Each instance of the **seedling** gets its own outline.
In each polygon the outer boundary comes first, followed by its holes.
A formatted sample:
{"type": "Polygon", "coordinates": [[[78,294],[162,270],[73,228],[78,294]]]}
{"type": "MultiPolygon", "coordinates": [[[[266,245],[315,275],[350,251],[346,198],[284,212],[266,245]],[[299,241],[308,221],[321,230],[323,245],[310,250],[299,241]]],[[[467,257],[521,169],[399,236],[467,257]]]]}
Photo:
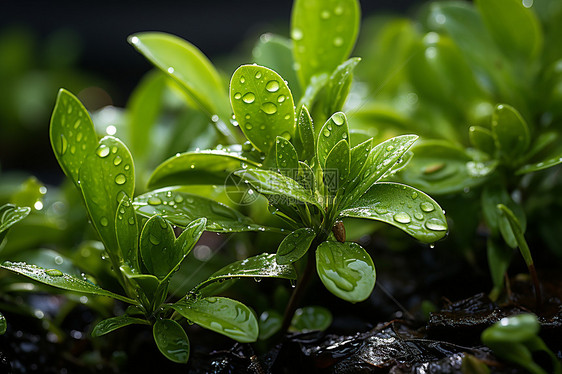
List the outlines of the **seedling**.
{"type": "Polygon", "coordinates": [[[515,316],[503,318],[492,326],[488,328],[482,333],[481,338],[482,342],[489,347],[500,357],[510,362],[512,362],[524,368],[534,374],[545,374],[549,372],[556,374],[562,373],[562,365],[554,353],[548,348],[544,342],[538,335],[540,326],[536,316],[532,314],[521,314],[515,316]],[[552,366],[550,371],[545,370],[533,360],[533,352],[544,352],[550,357],[552,366]]]}
{"type": "MultiPolygon", "coordinates": [[[[178,301],[170,302],[168,295],[170,280],[187,256],[205,229],[218,229],[214,214],[185,223],[183,232],[176,238],[172,226],[159,215],[151,215],[149,219],[139,220],[131,198],[134,192],[134,164],[127,147],[118,139],[110,136],[98,139],[88,113],[79,101],[67,91],[60,90],[53,114],[50,132],[53,149],[61,167],[81,192],[93,226],[102,240],[112,269],[124,292],[119,294],[103,289],[85,275],[81,279],[55,268],[47,269],[25,263],[3,262],[2,268],[24,275],[36,281],[69,291],[105,296],[130,304],[125,314],[100,321],[92,331],[92,336],[100,336],[131,324],[151,325],[158,348],[169,359],[176,362],[187,362],[190,350],[189,341],[183,327],[176,321],[183,317],[189,321],[242,342],[255,341],[258,336],[258,324],[254,312],[242,303],[228,298],[214,296],[212,285],[216,282],[247,276],[295,279],[296,275],[291,267],[276,264],[272,256],[257,256],[246,261],[229,265],[225,272],[219,271],[178,301]]],[[[199,204],[205,203],[207,209],[236,217],[237,213],[222,204],[199,198],[199,204]]],[[[3,229],[23,216],[29,211],[7,207],[20,215],[10,220],[3,220],[3,229]]],[[[180,198],[188,200],[190,196],[179,193],[174,196],[176,204],[180,198]]]]}

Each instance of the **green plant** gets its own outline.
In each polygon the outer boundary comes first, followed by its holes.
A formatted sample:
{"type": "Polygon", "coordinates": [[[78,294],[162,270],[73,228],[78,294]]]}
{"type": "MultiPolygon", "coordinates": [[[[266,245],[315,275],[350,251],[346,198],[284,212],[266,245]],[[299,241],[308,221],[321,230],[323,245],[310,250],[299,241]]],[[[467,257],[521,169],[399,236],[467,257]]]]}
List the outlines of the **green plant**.
{"type": "Polygon", "coordinates": [[[536,374],[545,374],[549,372],[556,374],[562,373],[562,365],[554,353],[548,348],[544,342],[538,335],[540,325],[535,315],[531,314],[519,314],[519,315],[503,318],[492,326],[488,328],[482,333],[481,338],[482,342],[493,350],[499,357],[523,367],[531,373],[536,374]],[[548,372],[533,360],[533,352],[545,352],[551,360],[552,366],[548,372]]]}
{"type": "MultiPolygon", "coordinates": [[[[134,164],[128,149],[119,139],[109,136],[98,140],[88,113],[77,99],[65,90],[61,90],[52,117],[50,134],[54,152],[63,170],[81,192],[92,223],[102,241],[113,272],[126,295],[119,294],[103,289],[86,276],[77,277],[55,268],[48,269],[20,262],[3,262],[2,268],[24,275],[36,281],[69,291],[105,296],[130,304],[125,314],[100,321],[91,333],[96,337],[131,324],[152,325],[156,344],[165,356],[174,362],[187,362],[189,355],[189,343],[186,333],[176,320],[183,317],[189,321],[242,342],[254,341],[258,335],[258,323],[253,311],[240,302],[227,298],[214,296],[213,284],[228,279],[250,276],[255,277],[275,277],[293,279],[296,275],[291,267],[276,264],[272,256],[257,256],[242,263],[235,263],[216,273],[179,301],[170,304],[168,297],[170,279],[178,269],[204,231],[216,229],[215,215],[188,222],[182,233],[176,238],[172,226],[157,214],[139,221],[131,198],[134,192],[134,164]]],[[[236,217],[236,213],[227,207],[209,200],[200,199],[199,204],[206,203],[207,209],[236,217]]],[[[6,228],[15,220],[6,220],[6,228]]]]}
{"type": "MultiPolygon", "coordinates": [[[[415,135],[399,136],[375,145],[372,138],[350,132],[346,115],[341,111],[350,88],[353,70],[360,59],[354,58],[346,60],[355,42],[359,17],[358,3],[353,0],[324,2],[314,1],[296,1],[293,9],[292,32],[294,65],[279,67],[297,77],[302,96],[298,105],[287,82],[275,70],[259,65],[242,65],[231,75],[229,96],[217,84],[216,73],[211,63],[190,44],[173,36],[160,33],[144,33],[131,36],[129,41],[153,63],[177,82],[188,97],[207,114],[228,140],[242,142],[217,149],[177,154],[157,167],[148,182],[150,187],[222,184],[233,201],[246,206],[264,196],[267,200],[270,211],[281,220],[267,227],[225,219],[221,225],[231,231],[289,231],[276,252],[277,263],[289,265],[306,256],[306,264],[284,316],[283,330],[287,329],[304,288],[315,267],[322,282],[336,296],[351,302],[364,301],[371,293],[375,283],[375,269],[372,259],[360,245],[346,241],[342,218],[362,218],[380,221],[393,225],[425,243],[432,243],[444,237],[447,230],[447,223],[442,210],[436,202],[424,193],[406,185],[382,181],[403,168],[412,155],[408,151],[417,139],[415,135]],[[228,96],[234,116],[232,121],[228,115],[228,96]],[[333,41],[333,48],[326,48],[325,39],[333,41]],[[313,126],[319,120],[322,126],[313,126]],[[312,108],[312,117],[307,108],[312,108]]],[[[147,215],[159,214],[177,226],[185,226],[191,219],[206,215],[194,205],[172,203],[182,190],[177,187],[167,187],[143,195],[134,201],[139,213],[147,215]]],[[[268,47],[261,45],[261,56],[267,53],[268,47]]],[[[290,47],[284,47],[284,53],[291,53],[290,47]]]]}
{"type": "MultiPolygon", "coordinates": [[[[512,251],[518,244],[513,227],[513,222],[525,232],[530,221],[531,230],[545,232],[543,226],[557,223],[544,217],[543,209],[557,203],[553,197],[560,184],[554,182],[556,171],[553,167],[562,163],[562,150],[559,145],[560,125],[559,65],[562,54],[556,42],[560,34],[559,22],[562,16],[562,8],[554,1],[529,3],[513,0],[493,0],[468,2],[432,2],[420,11],[417,23],[402,19],[391,19],[380,26],[374,42],[370,40],[363,45],[363,55],[375,62],[360,71],[374,93],[355,114],[355,127],[397,134],[413,131],[423,138],[413,149],[416,156],[398,177],[399,180],[439,196],[457,230],[452,230],[452,238],[468,257],[474,259],[475,233],[482,219],[488,230],[488,261],[494,287],[489,296],[496,299],[503,289],[504,277],[511,261],[512,251]],[[511,220],[496,207],[501,203],[512,212],[511,220]]],[[[556,242],[549,240],[553,251],[559,254],[556,242]]]]}

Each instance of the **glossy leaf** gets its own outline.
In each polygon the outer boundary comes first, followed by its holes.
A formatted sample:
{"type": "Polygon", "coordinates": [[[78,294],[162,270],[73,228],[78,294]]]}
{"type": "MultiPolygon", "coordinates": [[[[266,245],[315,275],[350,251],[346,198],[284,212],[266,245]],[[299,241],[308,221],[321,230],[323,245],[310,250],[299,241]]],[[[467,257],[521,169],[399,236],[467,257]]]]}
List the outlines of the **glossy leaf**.
{"type": "Polygon", "coordinates": [[[201,51],[188,42],[176,36],[159,32],[146,32],[132,35],[128,39],[130,43],[152,63],[179,83],[192,100],[210,117],[217,115],[223,119],[228,119],[228,100],[223,81],[213,65],[201,51]]]}
{"type": "Polygon", "coordinates": [[[495,144],[501,155],[506,161],[511,163],[515,160],[519,159],[524,155],[530,144],[530,133],[527,124],[516,109],[506,104],[501,104],[496,107],[492,117],[492,134],[495,144]]]}
{"type": "Polygon", "coordinates": [[[167,284],[163,284],[156,276],[148,274],[143,274],[135,271],[126,265],[121,265],[120,270],[121,274],[127,279],[128,283],[132,286],[136,293],[137,299],[139,299],[143,305],[148,305],[155,304],[155,298],[158,297],[157,292],[160,287],[167,287],[167,284]]]}
{"type": "Polygon", "coordinates": [[[533,265],[533,261],[531,253],[527,243],[524,237],[524,230],[521,224],[515,214],[506,206],[502,204],[498,204],[496,209],[500,210],[501,214],[506,217],[508,223],[515,238],[517,245],[518,246],[526,264],[529,267],[533,265]]]}
{"type": "Polygon", "coordinates": [[[537,336],[540,326],[536,316],[532,314],[518,314],[520,315],[504,318],[489,328],[484,331],[482,335],[483,344],[503,342],[524,342],[537,336]]]}
{"type": "Polygon", "coordinates": [[[562,163],[562,152],[550,157],[542,161],[529,164],[523,166],[516,170],[517,175],[525,174],[542,170],[558,165],[562,163]]]}
{"type": "Polygon", "coordinates": [[[0,207],[0,245],[9,228],[29,215],[31,208],[29,207],[18,207],[12,204],[6,204],[0,207]]]}
{"type": "Polygon", "coordinates": [[[475,2],[485,24],[496,43],[504,52],[508,57],[522,57],[528,60],[537,57],[542,49],[543,39],[542,30],[539,21],[531,8],[526,6],[521,1],[513,0],[478,0],[475,2]]]}
{"type": "Polygon", "coordinates": [[[349,175],[350,165],[350,151],[348,142],[346,139],[342,139],[336,144],[327,156],[325,166],[323,173],[324,185],[326,186],[328,194],[332,196],[336,196],[337,192],[343,189],[347,181],[349,175]]]}
{"type": "Polygon", "coordinates": [[[294,231],[284,238],[277,249],[276,258],[277,263],[281,265],[288,265],[300,259],[308,250],[313,241],[316,236],[316,234],[312,228],[301,228],[294,231]]]}
{"type": "Polygon", "coordinates": [[[496,185],[487,185],[483,190],[481,197],[482,210],[487,225],[495,232],[500,231],[502,236],[506,242],[511,248],[515,248],[517,245],[517,241],[507,218],[501,215],[497,208],[497,204],[503,204],[510,208],[516,215],[524,231],[526,227],[526,220],[525,213],[521,205],[515,203],[508,193],[503,187],[496,185]]]}
{"type": "Polygon", "coordinates": [[[297,278],[296,273],[292,265],[281,265],[276,260],[276,254],[262,253],[262,254],[229,264],[213,274],[205,281],[195,287],[195,291],[203,289],[212,283],[219,282],[225,280],[239,278],[277,278],[293,280],[297,278]]]}
{"type": "Polygon", "coordinates": [[[294,143],[300,157],[298,158],[301,160],[310,160],[314,156],[315,148],[315,140],[313,124],[312,119],[306,106],[301,106],[298,117],[297,122],[296,137],[295,135],[294,143]]]}
{"type": "Polygon", "coordinates": [[[287,81],[292,93],[294,100],[297,102],[301,95],[300,87],[296,73],[293,67],[294,63],[293,58],[292,45],[292,41],[282,36],[267,33],[262,35],[253,50],[252,54],[254,58],[254,62],[259,65],[267,67],[275,71],[287,81]]]}
{"type": "Polygon", "coordinates": [[[79,100],[67,90],[61,89],[58,94],[50,125],[50,138],[53,151],[60,165],[64,172],[73,182],[78,188],[79,174],[80,169],[85,159],[98,145],[98,139],[91,119],[87,111],[79,100]]]}
{"type": "Polygon", "coordinates": [[[293,6],[291,25],[291,35],[294,45],[293,50],[297,73],[302,87],[306,87],[310,81],[311,77],[323,73],[331,74],[334,69],[348,57],[354,45],[358,33],[360,18],[360,11],[358,1],[354,0],[296,0],[293,6]]]}
{"type": "Polygon", "coordinates": [[[298,170],[298,156],[296,151],[292,144],[287,139],[278,136],[275,143],[276,161],[277,167],[282,174],[290,177],[295,174],[298,170]]]}
{"type": "Polygon", "coordinates": [[[135,209],[129,197],[124,195],[122,200],[118,206],[115,219],[115,232],[121,256],[126,264],[135,270],[140,271],[140,268],[138,260],[139,247],[138,243],[139,233],[137,222],[135,209]]]}
{"type": "Polygon", "coordinates": [[[125,145],[117,138],[107,136],[100,140],[98,147],[87,156],[80,169],[80,184],[87,208],[94,226],[100,235],[111,258],[117,265],[118,261],[116,258],[119,248],[115,232],[115,219],[118,206],[124,196],[134,196],[134,169],[132,157],[125,145]]]}
{"type": "Polygon", "coordinates": [[[260,316],[258,321],[259,327],[259,339],[264,340],[268,339],[280,330],[282,326],[282,315],[277,312],[273,310],[268,310],[263,312],[260,316]]]}
{"type": "Polygon", "coordinates": [[[494,156],[495,150],[495,145],[493,136],[491,131],[486,128],[478,126],[471,126],[469,129],[469,137],[472,145],[477,149],[484,152],[490,156],[494,156]]]}
{"type": "Polygon", "coordinates": [[[351,149],[350,158],[351,158],[350,165],[350,179],[349,186],[352,187],[356,185],[360,180],[362,176],[362,172],[366,167],[366,163],[373,145],[373,138],[371,138],[357,145],[351,149]]]}
{"type": "Polygon", "coordinates": [[[513,250],[503,243],[497,241],[489,238],[487,245],[487,253],[488,265],[493,284],[494,286],[489,296],[491,300],[495,301],[503,290],[504,288],[504,283],[505,275],[512,260],[513,250]]]}
{"type": "Polygon", "coordinates": [[[0,315],[0,335],[4,335],[7,329],[7,322],[5,317],[1,312],[0,315]]]}
{"type": "Polygon", "coordinates": [[[461,192],[466,188],[476,186],[486,181],[486,177],[494,170],[494,165],[489,165],[482,162],[473,162],[464,150],[444,141],[427,141],[413,148],[415,156],[406,168],[401,172],[400,177],[405,183],[413,185],[422,190],[432,194],[441,194],[461,192]]]}
{"type": "Polygon", "coordinates": [[[126,315],[120,315],[122,316],[113,317],[105,319],[97,323],[91,333],[92,337],[97,337],[102,336],[123,327],[133,324],[137,324],[150,325],[150,323],[144,319],[136,318],[126,315]]]}
{"type": "Polygon", "coordinates": [[[187,336],[183,328],[176,321],[168,319],[161,319],[156,321],[153,327],[153,334],[154,340],[158,348],[163,355],[170,360],[177,363],[187,363],[190,352],[190,344],[187,336]]]}
{"type": "Polygon", "coordinates": [[[162,105],[162,96],[165,90],[167,78],[164,74],[157,70],[148,73],[141,81],[132,93],[127,105],[128,121],[128,127],[127,125],[129,145],[132,154],[137,158],[146,158],[150,152],[148,152],[151,139],[150,135],[160,113],[162,105]]]}
{"type": "Polygon", "coordinates": [[[343,206],[345,207],[361,196],[375,183],[379,180],[397,163],[401,160],[401,159],[412,146],[419,136],[413,135],[404,135],[392,138],[375,146],[370,152],[362,175],[355,181],[356,185],[350,189],[344,201],[343,206]]]}
{"type": "Polygon", "coordinates": [[[270,196],[285,203],[296,204],[299,202],[306,202],[320,207],[314,196],[307,190],[295,181],[278,173],[271,171],[254,169],[256,170],[241,170],[234,173],[238,176],[251,185],[255,189],[262,194],[270,196]]]}
{"type": "Polygon", "coordinates": [[[376,183],[363,196],[349,205],[339,214],[343,217],[366,218],[385,222],[399,228],[420,241],[427,243],[431,243],[444,237],[447,233],[447,222],[442,209],[431,197],[412,187],[396,183],[376,183]]]}
{"type": "Polygon", "coordinates": [[[237,211],[223,204],[204,197],[186,192],[184,188],[173,187],[156,190],[136,197],[133,203],[138,214],[148,217],[158,214],[176,226],[185,227],[192,221],[200,217],[205,217],[207,220],[206,230],[216,232],[266,231],[272,229],[254,223],[250,218],[243,215],[237,211]]]}
{"type": "Polygon", "coordinates": [[[321,104],[325,118],[329,117],[333,113],[341,111],[347,99],[353,78],[353,71],[361,59],[356,57],[348,60],[339,65],[330,76],[325,86],[320,99],[321,104]]]}
{"type": "Polygon", "coordinates": [[[345,140],[349,142],[349,132],[347,119],[344,113],[340,112],[333,114],[326,122],[318,134],[317,147],[317,156],[319,164],[324,168],[326,163],[326,159],[328,155],[338,142],[345,140]]]}
{"type": "Polygon", "coordinates": [[[240,342],[253,342],[257,340],[258,336],[258,323],[253,311],[243,304],[234,300],[222,297],[207,297],[194,301],[190,301],[183,299],[172,305],[172,308],[188,320],[201,326],[229,337],[240,342]]]}
{"type": "Polygon", "coordinates": [[[96,285],[86,280],[62,273],[59,269],[46,269],[33,265],[28,264],[21,262],[12,262],[6,261],[0,266],[5,269],[25,276],[39,282],[58,288],[83,293],[110,297],[131,304],[135,304],[134,300],[128,298],[103,289],[96,285]]]}
{"type": "Polygon", "coordinates": [[[332,324],[332,315],[328,309],[318,306],[307,306],[309,307],[298,308],[295,312],[291,322],[291,330],[295,330],[300,332],[323,331],[327,329],[332,324]]]}
{"type": "Polygon", "coordinates": [[[276,136],[286,136],[293,137],[295,133],[295,119],[293,98],[291,92],[282,77],[272,70],[261,66],[253,65],[243,65],[234,72],[230,84],[230,100],[235,117],[246,138],[260,151],[267,153],[275,142],[276,136]]]}
{"type": "Polygon", "coordinates": [[[151,188],[162,186],[179,185],[206,184],[215,184],[220,185],[231,184],[235,181],[228,177],[235,171],[241,169],[243,165],[252,166],[259,166],[260,164],[252,161],[241,156],[240,153],[217,150],[213,151],[208,151],[190,152],[179,154],[165,161],[157,167],[151,176],[148,185],[151,188]]]}
{"type": "Polygon", "coordinates": [[[363,301],[369,297],[373,290],[376,276],[375,269],[372,259],[368,254],[360,245],[350,242],[343,243],[337,242],[327,241],[320,244],[316,252],[316,266],[318,274],[322,282],[329,291],[340,298],[353,303],[363,301]]]}

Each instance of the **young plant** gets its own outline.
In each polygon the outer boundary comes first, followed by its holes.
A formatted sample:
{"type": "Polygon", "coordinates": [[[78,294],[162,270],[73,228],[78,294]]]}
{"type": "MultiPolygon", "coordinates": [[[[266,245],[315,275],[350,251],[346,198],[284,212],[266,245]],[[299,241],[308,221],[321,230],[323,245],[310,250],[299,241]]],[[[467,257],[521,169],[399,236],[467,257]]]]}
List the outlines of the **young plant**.
{"type": "MultiPolygon", "coordinates": [[[[232,75],[229,95],[234,121],[229,121],[242,131],[235,137],[247,141],[242,144],[232,144],[227,148],[182,153],[165,161],[152,174],[148,184],[153,188],[174,185],[190,186],[204,184],[223,184],[227,192],[241,192],[243,199],[234,201],[247,204],[259,194],[267,199],[271,212],[285,222],[277,231],[289,228],[290,232],[280,244],[275,256],[278,264],[287,265],[306,257],[306,264],[285,313],[283,329],[288,327],[304,288],[315,267],[322,282],[329,291],[343,299],[354,303],[365,300],[372,292],[375,282],[375,269],[371,257],[360,245],[346,240],[342,220],[349,217],[371,219],[391,224],[425,243],[432,243],[446,236],[447,226],[443,211],[435,201],[422,192],[407,185],[382,181],[403,167],[411,155],[407,152],[417,139],[415,135],[399,136],[375,145],[373,139],[351,133],[346,115],[341,110],[349,92],[352,71],[359,59],[346,60],[354,44],[358,25],[358,5],[356,1],[332,1],[327,5],[316,1],[304,0],[294,2],[292,31],[294,64],[303,95],[298,106],[287,83],[275,70],[254,64],[241,66],[232,75]],[[315,128],[307,106],[311,107],[322,126],[315,128]],[[325,49],[324,37],[334,41],[334,48],[325,49]]],[[[214,84],[212,66],[188,43],[171,36],[157,33],[145,33],[132,36],[130,42],[159,68],[169,73],[195,102],[210,113],[215,123],[220,123],[223,93],[214,84]],[[204,68],[205,73],[195,75],[182,66],[184,60],[198,60],[198,71],[204,68]]],[[[143,195],[143,199],[136,199],[135,204],[140,214],[159,214],[179,227],[204,214],[188,204],[174,205],[172,195],[180,191],[176,186],[143,195]]],[[[232,231],[260,231],[273,229],[241,222],[233,217],[220,223],[232,231]]]]}
{"type": "MultiPolygon", "coordinates": [[[[53,150],[61,167],[81,193],[92,223],[103,243],[114,274],[125,294],[118,294],[102,288],[84,275],[81,279],[55,268],[47,269],[21,262],[4,262],[1,267],[58,288],[75,292],[105,296],[130,304],[125,314],[100,321],[92,331],[92,336],[101,336],[122,327],[133,324],[152,325],[155,341],[162,354],[174,362],[188,362],[190,347],[186,333],[177,320],[184,316],[188,321],[242,342],[255,341],[258,336],[258,324],[254,312],[242,303],[228,298],[214,296],[213,283],[246,276],[260,277],[297,278],[291,266],[277,265],[271,256],[258,256],[241,263],[230,264],[225,271],[219,271],[178,301],[170,302],[168,295],[170,281],[206,228],[217,230],[216,214],[184,223],[184,230],[177,238],[171,225],[159,215],[150,215],[149,219],[139,220],[132,199],[134,192],[134,164],[127,147],[117,138],[107,136],[99,140],[89,115],[80,102],[69,92],[60,90],[52,117],[50,133],[53,150]]],[[[199,197],[195,205],[224,215],[237,216],[236,212],[221,204],[199,197]]],[[[181,204],[180,197],[194,203],[193,198],[180,194],[175,194],[175,204],[181,204]]]]}
{"type": "Polygon", "coordinates": [[[562,366],[556,355],[548,348],[544,342],[538,335],[540,325],[535,315],[531,314],[519,314],[519,315],[503,318],[492,326],[488,328],[482,333],[481,338],[482,342],[489,347],[500,357],[510,362],[512,362],[524,368],[533,374],[545,374],[549,372],[556,374],[562,373],[562,366]],[[539,365],[533,360],[533,352],[544,352],[551,360],[552,367],[547,371],[539,365]]]}

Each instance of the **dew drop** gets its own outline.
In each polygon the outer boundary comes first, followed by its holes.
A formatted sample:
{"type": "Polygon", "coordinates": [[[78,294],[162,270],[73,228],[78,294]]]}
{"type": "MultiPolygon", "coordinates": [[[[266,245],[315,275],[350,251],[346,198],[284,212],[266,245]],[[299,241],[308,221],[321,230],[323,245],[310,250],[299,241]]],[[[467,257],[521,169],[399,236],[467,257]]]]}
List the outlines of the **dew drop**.
{"type": "Polygon", "coordinates": [[[81,132],[79,132],[76,137],[76,139],[79,143],[81,141],[83,137],[83,133],[81,132]]]}
{"type": "Polygon", "coordinates": [[[102,217],[100,220],[100,223],[103,227],[107,227],[109,223],[108,219],[106,217],[102,217]]]}
{"type": "Polygon", "coordinates": [[[274,103],[268,102],[266,102],[262,104],[261,109],[267,114],[271,115],[276,113],[277,111],[277,107],[274,103]]]}
{"type": "Polygon", "coordinates": [[[68,143],[66,137],[62,134],[61,133],[60,140],[60,145],[59,152],[61,155],[65,153],[67,149],[68,143]]]}
{"type": "Polygon", "coordinates": [[[412,199],[416,199],[418,196],[418,192],[414,191],[413,193],[412,191],[411,197],[412,199]]]}
{"type": "Polygon", "coordinates": [[[275,80],[272,80],[268,82],[265,87],[267,91],[273,93],[278,91],[280,87],[279,82],[275,80]]]}
{"type": "Polygon", "coordinates": [[[113,162],[114,165],[117,166],[120,164],[121,164],[122,160],[122,158],[121,157],[117,155],[114,159],[113,162]]]}
{"type": "Polygon", "coordinates": [[[321,19],[324,19],[325,20],[330,18],[330,12],[327,10],[323,10],[325,11],[322,11],[320,15],[321,19]]]}
{"type": "Polygon", "coordinates": [[[277,99],[277,102],[280,103],[284,102],[286,98],[284,95],[279,95],[277,99]]]}
{"type": "Polygon", "coordinates": [[[302,39],[303,37],[303,32],[299,29],[296,28],[292,30],[291,35],[292,39],[298,41],[302,39]]]}
{"type": "Polygon", "coordinates": [[[340,126],[344,124],[344,115],[341,113],[337,113],[332,116],[332,118],[333,122],[338,126],[340,126]]]}
{"type": "Polygon", "coordinates": [[[339,47],[343,45],[343,39],[340,37],[336,37],[333,42],[334,46],[339,47]]]}
{"type": "Polygon", "coordinates": [[[159,198],[155,196],[150,196],[147,201],[149,205],[153,205],[153,206],[162,204],[162,200],[159,198]]]}
{"type": "Polygon", "coordinates": [[[285,115],[284,119],[287,120],[289,120],[291,116],[289,115],[291,114],[286,114],[288,115],[285,115]]]}
{"type": "Polygon", "coordinates": [[[53,277],[59,277],[63,276],[63,274],[60,270],[56,269],[49,269],[45,271],[46,274],[53,277]]]}
{"type": "Polygon", "coordinates": [[[178,194],[174,196],[174,201],[177,203],[179,203],[183,202],[184,199],[183,198],[181,195],[178,194]]]}
{"type": "Polygon", "coordinates": [[[245,78],[246,77],[242,76],[240,78],[240,83],[243,84],[245,83],[245,78]]]}
{"type": "Polygon", "coordinates": [[[411,222],[411,218],[410,217],[407,213],[403,212],[398,212],[400,213],[396,213],[393,217],[396,222],[406,224],[411,222]]]}
{"type": "Polygon", "coordinates": [[[260,79],[262,77],[262,73],[258,71],[257,73],[256,71],[255,78],[256,79],[260,79]]]}
{"type": "Polygon", "coordinates": [[[431,218],[425,223],[425,227],[430,230],[437,231],[445,231],[447,228],[444,222],[437,218],[431,218]]]}
{"type": "Polygon", "coordinates": [[[247,92],[242,98],[242,99],[245,103],[250,104],[254,102],[255,101],[255,97],[254,93],[251,92],[247,92]]]}
{"type": "Polygon", "coordinates": [[[326,137],[329,137],[331,134],[330,130],[327,128],[326,127],[323,131],[323,135],[326,137]]]}
{"type": "Polygon", "coordinates": [[[127,171],[130,169],[130,165],[128,164],[124,166],[124,170],[127,171]]]}
{"type": "Polygon", "coordinates": [[[173,67],[170,67],[167,69],[168,73],[173,74],[175,70],[173,67]]]}
{"type": "Polygon", "coordinates": [[[247,122],[245,125],[245,127],[247,130],[251,130],[253,127],[251,123],[247,122]]]}
{"type": "Polygon", "coordinates": [[[97,155],[101,158],[104,158],[108,156],[110,152],[110,151],[109,147],[103,144],[99,146],[96,151],[97,155]]]}
{"type": "Polygon", "coordinates": [[[76,150],[76,148],[73,144],[70,148],[70,152],[71,154],[75,154],[76,150]]]}
{"type": "Polygon", "coordinates": [[[116,184],[121,185],[125,183],[126,181],[127,180],[125,175],[121,173],[117,175],[114,180],[116,184]]]}
{"type": "Polygon", "coordinates": [[[235,93],[234,98],[237,100],[239,100],[242,96],[240,92],[236,92],[238,93],[235,93]]]}
{"type": "Polygon", "coordinates": [[[338,15],[342,15],[343,13],[343,7],[341,6],[337,6],[334,11],[335,14],[338,15]]]}
{"type": "Polygon", "coordinates": [[[160,239],[154,235],[152,234],[150,234],[149,237],[150,242],[154,245],[156,245],[160,244],[160,239]]]}
{"type": "Polygon", "coordinates": [[[423,214],[422,214],[418,212],[417,211],[414,215],[415,219],[420,220],[420,221],[423,220],[424,217],[423,214]]]}
{"type": "Polygon", "coordinates": [[[420,205],[421,210],[428,213],[434,211],[435,208],[432,203],[426,202],[422,202],[420,205]]]}
{"type": "Polygon", "coordinates": [[[128,223],[131,225],[134,225],[135,224],[135,220],[134,217],[129,217],[128,219],[128,223]]]}

